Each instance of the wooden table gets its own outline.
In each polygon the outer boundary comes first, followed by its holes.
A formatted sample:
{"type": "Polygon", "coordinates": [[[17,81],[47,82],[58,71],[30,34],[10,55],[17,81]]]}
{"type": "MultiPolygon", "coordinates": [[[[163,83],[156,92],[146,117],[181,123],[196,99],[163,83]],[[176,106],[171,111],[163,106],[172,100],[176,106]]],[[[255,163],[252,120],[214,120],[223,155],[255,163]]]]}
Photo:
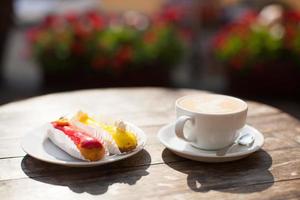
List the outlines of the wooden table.
{"type": "Polygon", "coordinates": [[[190,161],[174,155],[161,144],[156,137],[158,130],[164,125],[174,120],[174,102],[178,97],[188,94],[202,93],[201,91],[191,90],[176,90],[153,88],[135,88],[131,89],[109,89],[80,91],[47,95],[5,105],[0,107],[0,199],[28,199],[32,200],[51,199],[86,199],[198,199],[202,198],[209,199],[300,199],[300,124],[298,120],[279,110],[259,103],[249,102],[249,108],[248,123],[260,130],[265,135],[265,144],[263,149],[242,160],[230,163],[212,164],[190,161]],[[126,160],[107,165],[91,168],[70,168],[46,163],[25,155],[20,146],[20,138],[28,131],[63,114],[77,111],[79,108],[85,111],[107,114],[131,121],[140,126],[148,136],[148,142],[144,151],[126,160]]]}

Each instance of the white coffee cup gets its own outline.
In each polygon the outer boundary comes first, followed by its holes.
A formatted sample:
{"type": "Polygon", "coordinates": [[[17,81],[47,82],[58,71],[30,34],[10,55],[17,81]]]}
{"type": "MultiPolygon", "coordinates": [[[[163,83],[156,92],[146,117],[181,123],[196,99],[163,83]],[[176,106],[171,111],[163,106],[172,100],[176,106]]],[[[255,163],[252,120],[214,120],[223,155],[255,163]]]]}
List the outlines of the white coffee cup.
{"type": "Polygon", "coordinates": [[[175,130],[177,137],[184,140],[197,148],[208,150],[215,150],[223,148],[232,144],[238,135],[238,130],[244,126],[246,122],[247,112],[248,108],[247,103],[240,99],[231,96],[212,94],[202,94],[200,95],[190,95],[179,98],[176,102],[176,112],[177,118],[175,124],[175,130]]]}

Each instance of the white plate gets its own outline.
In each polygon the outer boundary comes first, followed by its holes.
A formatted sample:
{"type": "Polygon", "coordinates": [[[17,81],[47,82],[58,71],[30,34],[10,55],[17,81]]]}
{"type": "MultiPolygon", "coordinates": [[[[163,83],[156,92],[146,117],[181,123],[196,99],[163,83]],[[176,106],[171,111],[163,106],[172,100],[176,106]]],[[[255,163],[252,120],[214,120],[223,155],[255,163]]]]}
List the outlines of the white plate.
{"type": "Polygon", "coordinates": [[[119,155],[107,156],[99,161],[90,162],[77,159],[72,157],[68,154],[52,143],[47,137],[47,129],[48,125],[45,125],[36,129],[35,129],[27,134],[22,138],[21,145],[24,151],[31,156],[37,159],[47,162],[62,165],[76,167],[88,167],[106,164],[127,158],[133,156],[144,148],[147,138],[143,130],[132,124],[127,122],[125,122],[130,130],[136,133],[139,140],[138,145],[136,149],[130,152],[119,155]]]}
{"type": "Polygon", "coordinates": [[[190,144],[178,138],[175,134],[174,122],[161,128],[158,133],[158,138],[162,144],[177,155],[186,158],[193,160],[205,162],[224,162],[236,160],[243,158],[260,149],[264,142],[264,138],[262,134],[258,130],[253,127],[249,125],[245,125],[240,131],[240,135],[247,133],[254,135],[255,140],[251,146],[234,145],[230,148],[228,150],[225,155],[219,156],[216,151],[211,151],[199,149],[194,147],[190,144]]]}

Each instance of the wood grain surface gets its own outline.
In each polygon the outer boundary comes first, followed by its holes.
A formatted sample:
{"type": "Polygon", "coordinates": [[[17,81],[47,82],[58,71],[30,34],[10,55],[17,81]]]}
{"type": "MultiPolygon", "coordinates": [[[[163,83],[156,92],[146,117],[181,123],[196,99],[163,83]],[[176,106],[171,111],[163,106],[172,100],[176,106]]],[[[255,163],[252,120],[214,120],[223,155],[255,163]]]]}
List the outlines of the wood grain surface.
{"type": "Polygon", "coordinates": [[[175,100],[184,95],[201,93],[205,91],[178,89],[148,88],[125,88],[121,89],[113,89],[85,90],[72,92],[52,94],[12,103],[0,107],[0,199],[26,199],[30,200],[51,199],[111,199],[205,199],[300,199],[300,121],[275,108],[255,102],[248,102],[249,108],[247,123],[254,126],[264,134],[265,143],[262,149],[246,158],[238,161],[218,164],[213,164],[191,161],[174,155],[161,144],[156,137],[158,130],[164,125],[171,122],[175,119],[174,104],[175,100]],[[20,139],[29,131],[45,123],[64,115],[76,112],[78,110],[101,114],[127,120],[141,127],[147,134],[148,140],[145,150],[128,159],[102,166],[90,168],[70,168],[47,163],[37,160],[25,154],[20,147],[20,139]]]}

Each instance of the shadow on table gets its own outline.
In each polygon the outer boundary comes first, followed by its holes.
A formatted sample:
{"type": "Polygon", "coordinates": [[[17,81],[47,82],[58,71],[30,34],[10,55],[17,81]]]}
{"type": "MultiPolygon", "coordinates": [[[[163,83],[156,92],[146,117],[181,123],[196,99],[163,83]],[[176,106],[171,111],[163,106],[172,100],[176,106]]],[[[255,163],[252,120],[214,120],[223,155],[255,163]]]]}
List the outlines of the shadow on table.
{"type": "Polygon", "coordinates": [[[261,150],[243,159],[236,161],[224,163],[206,163],[193,161],[185,159],[178,162],[174,162],[178,156],[166,149],[162,153],[162,158],[167,165],[177,171],[187,174],[187,184],[190,189],[196,192],[208,192],[211,190],[234,193],[249,193],[262,191],[270,187],[274,184],[274,178],[270,171],[268,170],[272,164],[272,158],[265,150],[261,150]]]}
{"type": "Polygon", "coordinates": [[[149,174],[146,170],[147,170],[151,163],[151,159],[150,155],[146,150],[142,150],[141,152],[127,159],[104,165],[95,167],[78,168],[61,166],[40,161],[27,155],[23,159],[21,165],[23,171],[28,177],[38,181],[50,184],[69,187],[69,189],[77,193],[81,193],[86,192],[93,195],[104,194],[110,186],[116,183],[122,183],[130,185],[133,185],[143,177],[149,174]]]}

